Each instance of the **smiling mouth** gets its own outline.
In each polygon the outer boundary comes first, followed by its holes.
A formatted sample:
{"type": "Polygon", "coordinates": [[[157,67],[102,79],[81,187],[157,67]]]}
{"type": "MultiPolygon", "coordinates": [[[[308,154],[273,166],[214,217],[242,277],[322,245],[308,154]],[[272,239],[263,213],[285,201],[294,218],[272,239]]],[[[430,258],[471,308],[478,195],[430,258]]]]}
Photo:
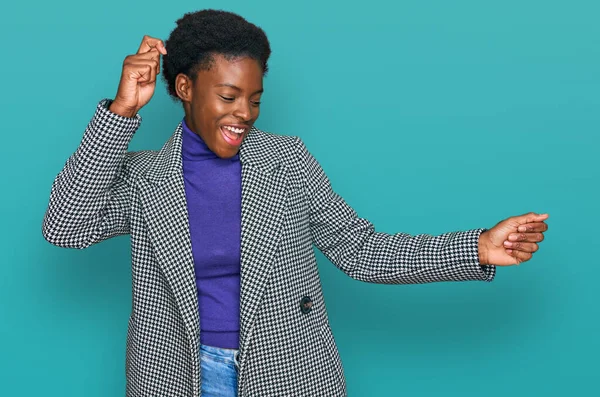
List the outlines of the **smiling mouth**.
{"type": "Polygon", "coordinates": [[[248,131],[248,127],[239,127],[231,125],[225,125],[220,127],[221,132],[225,141],[231,145],[236,146],[240,145],[246,132],[248,131]]]}

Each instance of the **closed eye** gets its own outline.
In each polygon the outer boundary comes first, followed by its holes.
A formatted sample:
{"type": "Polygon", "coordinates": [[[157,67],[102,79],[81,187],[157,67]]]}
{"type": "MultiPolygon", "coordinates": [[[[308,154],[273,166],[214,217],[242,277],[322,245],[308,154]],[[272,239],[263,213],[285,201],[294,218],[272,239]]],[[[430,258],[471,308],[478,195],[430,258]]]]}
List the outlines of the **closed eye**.
{"type": "MultiPolygon", "coordinates": [[[[233,97],[229,97],[221,95],[218,96],[223,100],[227,102],[231,102],[235,101],[235,98],[233,97]]],[[[259,106],[261,103],[261,101],[251,101],[252,105],[255,106],[259,106]]]]}

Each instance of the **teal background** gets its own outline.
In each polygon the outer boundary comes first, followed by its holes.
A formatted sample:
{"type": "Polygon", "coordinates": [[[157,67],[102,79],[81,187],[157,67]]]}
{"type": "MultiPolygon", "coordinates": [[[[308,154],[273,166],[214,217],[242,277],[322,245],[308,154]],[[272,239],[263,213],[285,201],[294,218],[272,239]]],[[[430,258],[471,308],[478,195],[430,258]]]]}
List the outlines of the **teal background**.
{"type": "MultiPolygon", "coordinates": [[[[600,344],[598,237],[599,126],[600,4],[596,1],[506,0],[500,3],[469,0],[341,2],[221,1],[130,2],[109,0],[98,2],[10,2],[0,14],[2,152],[0,319],[0,396],[123,396],[125,340],[130,303],[129,239],[123,236],[82,251],[54,248],[41,237],[41,223],[54,177],[76,147],[99,99],[115,96],[123,58],[136,51],[144,33],[165,39],[182,13],[205,7],[233,10],[265,29],[274,48],[258,127],[281,134],[301,136],[327,173],[336,191],[382,232],[435,233],[491,226],[506,217],[532,211],[550,213],[548,236],[532,260],[518,267],[501,268],[494,283],[445,283],[405,286],[376,285],[357,282],[342,274],[319,253],[319,263],[333,331],[342,355],[350,396],[503,396],[598,395],[600,344]]],[[[180,106],[170,100],[161,81],[151,103],[141,111],[144,121],[130,148],[160,148],[182,116],[180,106]]]]}

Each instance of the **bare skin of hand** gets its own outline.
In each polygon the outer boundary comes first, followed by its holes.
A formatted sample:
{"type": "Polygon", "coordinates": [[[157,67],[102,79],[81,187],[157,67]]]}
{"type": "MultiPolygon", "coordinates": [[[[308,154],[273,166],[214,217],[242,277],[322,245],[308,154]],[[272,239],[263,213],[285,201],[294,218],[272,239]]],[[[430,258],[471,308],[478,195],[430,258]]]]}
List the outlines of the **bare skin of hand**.
{"type": "Polygon", "coordinates": [[[548,218],[548,214],[537,214],[532,212],[524,215],[511,217],[500,222],[491,229],[487,230],[480,235],[479,242],[479,255],[480,263],[486,265],[507,266],[520,264],[531,259],[533,255],[539,248],[538,243],[544,240],[544,232],[548,230],[548,226],[544,221],[548,218]]]}
{"type": "Polygon", "coordinates": [[[124,61],[121,77],[116,96],[109,108],[110,111],[125,117],[134,117],[140,109],[148,103],[153,95],[155,90],[157,76],[160,72],[160,55],[166,55],[167,53],[164,43],[159,39],[145,35],[136,54],[127,56],[124,61]]]}

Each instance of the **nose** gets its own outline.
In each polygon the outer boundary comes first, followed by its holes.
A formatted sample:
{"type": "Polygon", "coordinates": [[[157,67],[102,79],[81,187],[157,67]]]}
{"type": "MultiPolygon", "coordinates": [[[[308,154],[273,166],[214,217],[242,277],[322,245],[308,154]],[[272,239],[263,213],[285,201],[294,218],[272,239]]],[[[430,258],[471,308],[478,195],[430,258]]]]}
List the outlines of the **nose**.
{"type": "Polygon", "coordinates": [[[252,117],[252,115],[250,105],[248,101],[242,100],[243,101],[238,101],[236,108],[233,113],[235,117],[236,117],[245,122],[250,121],[252,117]]]}

